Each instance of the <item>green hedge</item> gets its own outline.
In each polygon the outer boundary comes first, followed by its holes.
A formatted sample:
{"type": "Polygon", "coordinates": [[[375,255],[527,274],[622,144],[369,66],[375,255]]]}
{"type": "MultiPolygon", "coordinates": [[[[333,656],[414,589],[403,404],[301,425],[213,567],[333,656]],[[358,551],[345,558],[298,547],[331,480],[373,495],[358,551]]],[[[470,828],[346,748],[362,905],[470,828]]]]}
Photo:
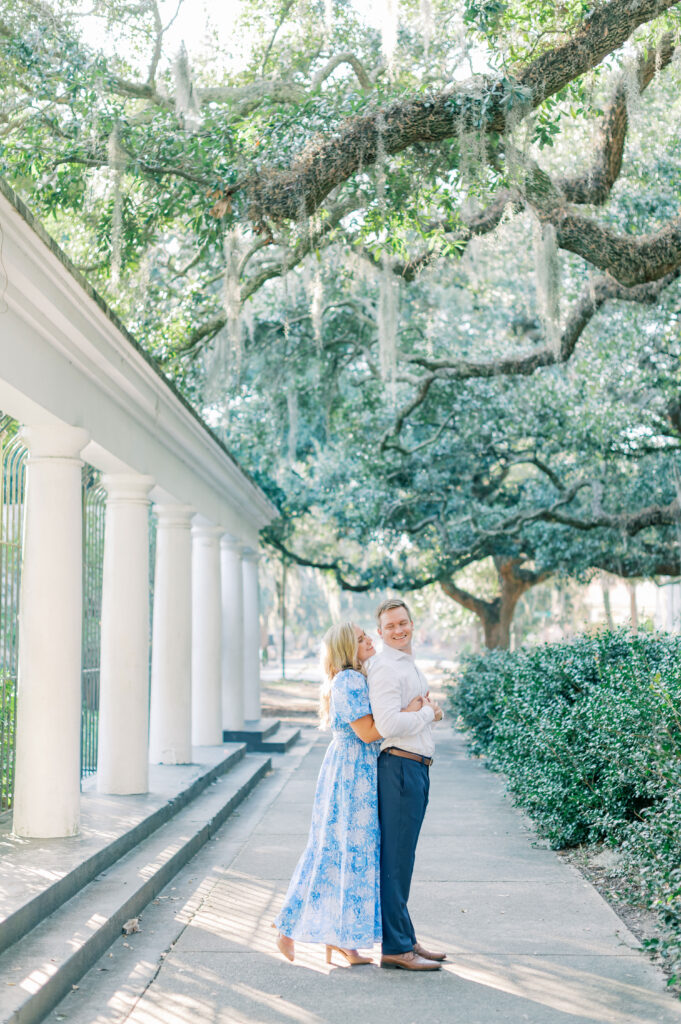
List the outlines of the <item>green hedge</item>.
{"type": "Polygon", "coordinates": [[[14,782],[16,732],[16,679],[0,675],[0,812],[11,807],[13,798],[14,782]]]}
{"type": "Polygon", "coordinates": [[[667,959],[675,981],[681,981],[681,636],[614,631],[581,636],[569,643],[546,645],[513,653],[498,651],[467,657],[450,691],[450,701],[469,732],[473,752],[486,754],[492,767],[504,772],[517,803],[528,812],[555,849],[599,840],[623,849],[651,904],[660,911],[665,932],[660,949],[667,959]]]}

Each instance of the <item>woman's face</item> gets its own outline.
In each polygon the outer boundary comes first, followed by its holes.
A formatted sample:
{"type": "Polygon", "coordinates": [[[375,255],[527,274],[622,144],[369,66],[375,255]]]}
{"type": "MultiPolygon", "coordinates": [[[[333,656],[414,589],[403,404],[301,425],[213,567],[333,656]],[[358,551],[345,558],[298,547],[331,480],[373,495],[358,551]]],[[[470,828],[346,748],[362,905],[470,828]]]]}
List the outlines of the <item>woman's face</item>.
{"type": "Polygon", "coordinates": [[[358,656],[360,663],[364,663],[368,659],[376,653],[372,639],[360,627],[355,625],[354,628],[357,636],[358,646],[358,656]]]}

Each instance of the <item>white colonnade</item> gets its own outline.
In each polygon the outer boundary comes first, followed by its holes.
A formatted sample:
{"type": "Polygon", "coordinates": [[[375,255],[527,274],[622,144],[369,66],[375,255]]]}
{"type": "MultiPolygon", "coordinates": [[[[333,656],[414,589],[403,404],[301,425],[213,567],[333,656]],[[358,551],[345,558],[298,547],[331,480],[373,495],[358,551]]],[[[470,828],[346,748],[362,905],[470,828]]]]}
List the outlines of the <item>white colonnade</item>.
{"type": "MultiPolygon", "coordinates": [[[[167,503],[153,506],[157,522],[151,657],[151,688],[149,682],[149,494],[154,479],[142,474],[105,474],[101,480],[107,492],[103,574],[97,791],[121,795],[147,792],[149,763],[180,764],[192,762],[192,746],[222,744],[224,730],[237,731],[260,718],[257,553],[206,520],[194,519],[193,507],[167,503]]],[[[21,605],[19,717],[14,829],[19,836],[58,837],[78,834],[80,797],[79,742],[81,707],[82,546],[80,452],[87,440],[87,432],[74,428],[25,431],[29,451],[21,605]]]]}
{"type": "Polygon", "coordinates": [[[239,731],[247,718],[259,718],[257,570],[250,554],[257,546],[260,531],[278,512],[201,419],[187,405],[83,279],[13,191],[0,178],[0,220],[6,281],[3,291],[3,328],[0,334],[0,410],[23,426],[28,449],[18,641],[17,732],[13,828],[21,837],[63,837],[79,830],[83,544],[81,472],[84,461],[100,472],[106,493],[101,619],[99,742],[96,785],[100,792],[124,795],[147,791],[149,761],[181,763],[192,760],[192,744],[220,744],[224,728],[239,731]],[[154,501],[157,520],[150,682],[149,507],[154,501]]]}

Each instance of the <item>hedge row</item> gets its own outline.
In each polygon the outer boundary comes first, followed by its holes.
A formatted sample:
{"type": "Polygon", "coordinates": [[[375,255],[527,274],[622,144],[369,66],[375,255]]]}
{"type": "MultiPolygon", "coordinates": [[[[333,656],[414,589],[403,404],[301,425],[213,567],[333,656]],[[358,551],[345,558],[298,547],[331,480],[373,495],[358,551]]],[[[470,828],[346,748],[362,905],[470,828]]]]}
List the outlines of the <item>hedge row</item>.
{"type": "Polygon", "coordinates": [[[665,957],[675,982],[681,982],[681,636],[614,631],[581,636],[569,643],[547,645],[511,653],[499,650],[466,658],[450,692],[450,701],[469,732],[473,752],[486,754],[492,767],[505,773],[516,802],[526,810],[555,849],[600,841],[622,849],[650,904],[659,910],[664,933],[658,951],[665,957]]]}

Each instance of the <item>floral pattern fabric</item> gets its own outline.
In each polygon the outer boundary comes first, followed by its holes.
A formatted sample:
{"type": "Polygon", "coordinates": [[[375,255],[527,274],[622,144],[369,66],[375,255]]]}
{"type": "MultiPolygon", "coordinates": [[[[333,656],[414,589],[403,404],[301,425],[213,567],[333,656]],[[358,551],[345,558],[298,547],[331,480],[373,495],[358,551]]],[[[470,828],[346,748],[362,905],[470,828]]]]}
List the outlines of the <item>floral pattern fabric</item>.
{"type": "Polygon", "coordinates": [[[352,730],[350,723],[371,713],[367,681],[361,673],[348,669],[339,673],[332,681],[330,697],[330,719],[333,736],[323,761],[317,783],[308,842],[291,879],[283,908],[275,923],[280,932],[302,942],[320,942],[347,948],[366,947],[381,939],[380,887],[380,859],[377,784],[377,759],[381,743],[365,744],[352,730]]]}

